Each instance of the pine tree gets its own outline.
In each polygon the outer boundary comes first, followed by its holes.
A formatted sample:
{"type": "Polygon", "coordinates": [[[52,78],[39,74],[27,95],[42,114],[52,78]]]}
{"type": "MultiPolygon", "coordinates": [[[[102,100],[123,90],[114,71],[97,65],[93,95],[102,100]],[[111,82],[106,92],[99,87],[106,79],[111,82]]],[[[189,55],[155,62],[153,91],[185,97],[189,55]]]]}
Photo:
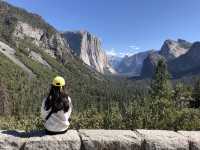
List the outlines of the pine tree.
{"type": "Polygon", "coordinates": [[[153,79],[152,78],[150,93],[149,100],[150,98],[149,107],[149,114],[147,114],[150,118],[146,119],[150,121],[149,126],[151,128],[167,128],[167,127],[170,122],[171,117],[172,101],[172,89],[171,84],[169,80],[170,77],[167,68],[167,66],[164,60],[160,59],[162,60],[159,60],[157,65],[153,79]]]}
{"type": "Polygon", "coordinates": [[[198,79],[195,83],[194,88],[192,93],[192,97],[194,100],[193,106],[191,107],[198,108],[200,107],[200,79],[198,79]]]}
{"type": "Polygon", "coordinates": [[[190,86],[187,86],[181,83],[177,83],[179,84],[176,84],[173,95],[173,101],[176,108],[181,109],[185,107],[188,107],[189,103],[192,98],[191,99],[192,92],[190,91],[192,91],[190,86]]]}

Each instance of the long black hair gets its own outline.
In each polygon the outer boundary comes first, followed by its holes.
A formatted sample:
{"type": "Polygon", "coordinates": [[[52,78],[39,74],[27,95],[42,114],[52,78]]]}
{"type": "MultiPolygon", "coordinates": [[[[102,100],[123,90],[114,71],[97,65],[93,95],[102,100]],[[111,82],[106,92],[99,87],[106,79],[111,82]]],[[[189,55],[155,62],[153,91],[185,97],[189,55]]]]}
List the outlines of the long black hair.
{"type": "Polygon", "coordinates": [[[45,109],[47,112],[50,108],[56,113],[57,111],[64,110],[62,111],[67,112],[69,110],[69,106],[68,95],[65,91],[64,93],[64,89],[61,89],[65,87],[62,87],[62,88],[58,86],[54,86],[52,85],[48,96],[45,102],[45,109]]]}

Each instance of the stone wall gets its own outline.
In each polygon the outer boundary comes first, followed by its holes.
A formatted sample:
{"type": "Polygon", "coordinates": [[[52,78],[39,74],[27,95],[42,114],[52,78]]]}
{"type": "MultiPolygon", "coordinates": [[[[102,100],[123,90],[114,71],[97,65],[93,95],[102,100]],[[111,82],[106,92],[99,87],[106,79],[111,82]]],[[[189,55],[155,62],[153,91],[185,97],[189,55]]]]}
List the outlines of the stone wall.
{"type": "Polygon", "coordinates": [[[46,135],[44,131],[33,131],[28,133],[21,131],[0,131],[0,150],[39,150],[37,149],[46,150],[157,150],[155,149],[164,150],[164,149],[169,150],[175,149],[182,150],[200,150],[200,131],[178,131],[178,132],[163,130],[133,130],[135,131],[127,130],[88,130],[84,129],[79,131],[73,130],[69,130],[67,133],[59,135],[46,135]]]}

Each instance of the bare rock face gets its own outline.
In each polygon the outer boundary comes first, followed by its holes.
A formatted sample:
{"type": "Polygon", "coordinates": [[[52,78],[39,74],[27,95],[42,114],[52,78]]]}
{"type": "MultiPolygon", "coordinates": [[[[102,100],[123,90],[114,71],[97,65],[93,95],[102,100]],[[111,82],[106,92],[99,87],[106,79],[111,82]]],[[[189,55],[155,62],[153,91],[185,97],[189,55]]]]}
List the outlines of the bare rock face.
{"type": "Polygon", "coordinates": [[[51,34],[46,31],[43,29],[37,28],[30,25],[24,22],[18,21],[18,22],[14,31],[13,36],[16,40],[23,40],[29,38],[30,41],[37,46],[41,48],[51,56],[53,57],[57,57],[60,59],[62,59],[64,55],[69,54],[71,53],[70,49],[68,45],[64,39],[62,37],[60,33],[56,33],[56,32],[51,34]]]}
{"type": "Polygon", "coordinates": [[[141,135],[142,137],[143,135],[144,140],[142,144],[143,149],[148,150],[157,150],[155,149],[162,150],[178,150],[176,149],[185,150],[189,150],[189,146],[188,139],[185,137],[173,131],[161,130],[137,130],[141,135]]]}
{"type": "Polygon", "coordinates": [[[167,59],[165,60],[172,60],[188,52],[189,49],[191,45],[192,44],[184,40],[178,39],[178,41],[170,40],[166,40],[161,48],[160,52],[158,53],[161,55],[167,59]]]}
{"type": "Polygon", "coordinates": [[[38,149],[45,150],[80,150],[81,148],[81,143],[80,138],[76,130],[70,130],[65,133],[66,134],[50,135],[46,135],[40,131],[41,132],[35,133],[29,133],[31,134],[27,141],[26,142],[25,147],[24,145],[24,150],[40,150],[38,149]]]}
{"type": "Polygon", "coordinates": [[[66,40],[69,44],[69,45],[72,50],[74,55],[79,57],[84,63],[93,68],[99,72],[104,73],[102,74],[109,73],[115,73],[115,70],[110,66],[107,55],[106,54],[102,49],[100,40],[96,37],[90,34],[89,32],[85,31],[79,31],[77,32],[67,32],[63,33],[63,35],[66,40]]]}
{"type": "Polygon", "coordinates": [[[25,38],[25,36],[29,37],[33,39],[34,39],[35,42],[39,41],[44,33],[44,31],[40,29],[34,28],[28,24],[23,22],[21,22],[19,21],[17,25],[15,30],[14,35],[19,38],[25,38]]]}
{"type": "Polygon", "coordinates": [[[82,141],[84,150],[139,150],[141,145],[141,140],[133,131],[127,130],[80,130],[80,134],[82,141]]]}
{"type": "Polygon", "coordinates": [[[189,139],[190,145],[190,150],[200,150],[200,131],[181,131],[177,132],[185,136],[189,139]]]}

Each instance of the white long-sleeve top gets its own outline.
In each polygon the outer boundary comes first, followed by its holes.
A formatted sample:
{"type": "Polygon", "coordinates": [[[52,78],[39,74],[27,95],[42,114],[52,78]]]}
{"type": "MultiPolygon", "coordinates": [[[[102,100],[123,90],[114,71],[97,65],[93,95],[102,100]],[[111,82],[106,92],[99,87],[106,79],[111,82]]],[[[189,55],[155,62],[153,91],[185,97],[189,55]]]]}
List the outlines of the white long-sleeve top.
{"type": "Polygon", "coordinates": [[[44,126],[48,131],[57,132],[59,132],[67,130],[70,124],[68,120],[71,114],[72,110],[72,104],[71,99],[68,95],[69,106],[69,110],[68,111],[64,113],[64,111],[63,110],[59,111],[56,113],[52,113],[50,117],[49,117],[47,121],[45,119],[50,112],[51,111],[51,107],[47,112],[45,109],[45,104],[46,98],[43,100],[41,110],[41,118],[45,121],[44,126]]]}

